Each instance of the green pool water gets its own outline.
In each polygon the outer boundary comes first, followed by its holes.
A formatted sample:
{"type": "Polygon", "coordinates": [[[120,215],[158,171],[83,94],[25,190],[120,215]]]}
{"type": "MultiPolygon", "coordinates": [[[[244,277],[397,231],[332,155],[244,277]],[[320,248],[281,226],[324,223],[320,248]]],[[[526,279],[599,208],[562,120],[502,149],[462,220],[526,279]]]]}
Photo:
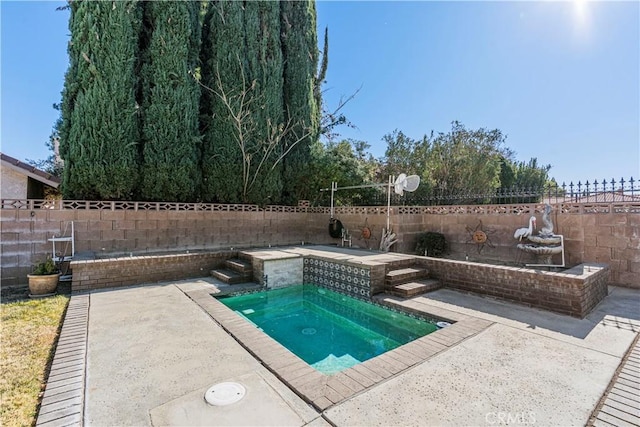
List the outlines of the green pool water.
{"type": "Polygon", "coordinates": [[[317,370],[325,374],[333,374],[400,346],[437,330],[435,323],[426,322],[406,315],[319,287],[305,284],[261,292],[223,298],[219,300],[269,335],[317,370]]]}

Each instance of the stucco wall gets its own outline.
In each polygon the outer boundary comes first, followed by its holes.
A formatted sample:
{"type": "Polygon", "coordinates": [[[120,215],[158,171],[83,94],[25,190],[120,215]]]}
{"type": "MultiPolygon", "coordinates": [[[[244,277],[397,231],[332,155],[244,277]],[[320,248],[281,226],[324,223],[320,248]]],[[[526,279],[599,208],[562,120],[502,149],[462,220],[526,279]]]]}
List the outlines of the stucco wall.
{"type": "Polygon", "coordinates": [[[7,167],[0,167],[0,198],[5,199],[27,199],[27,194],[28,178],[27,176],[7,167]]]}

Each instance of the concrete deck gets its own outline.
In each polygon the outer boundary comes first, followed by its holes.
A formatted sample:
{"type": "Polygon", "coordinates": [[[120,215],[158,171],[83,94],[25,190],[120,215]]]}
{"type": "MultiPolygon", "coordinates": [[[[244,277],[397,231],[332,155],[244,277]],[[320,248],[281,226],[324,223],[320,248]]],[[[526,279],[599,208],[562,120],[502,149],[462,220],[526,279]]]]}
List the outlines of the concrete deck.
{"type": "MultiPolygon", "coordinates": [[[[280,372],[284,351],[276,352],[258,362],[251,345],[270,341],[257,334],[250,343],[239,344],[224,328],[246,328],[236,319],[211,317],[220,304],[208,295],[222,288],[209,278],[99,291],[72,297],[37,423],[41,425],[272,425],[311,426],[392,425],[584,425],[595,419],[594,425],[639,425],[632,417],[620,418],[620,404],[626,404],[627,413],[633,417],[640,384],[637,373],[639,349],[630,350],[640,331],[640,291],[611,287],[609,296],[584,320],[443,289],[406,300],[388,296],[380,297],[386,302],[448,318],[466,319],[484,327],[448,343],[447,349],[418,357],[410,351],[402,356],[413,363],[369,384],[348,381],[359,375],[322,378],[321,406],[304,393],[315,388],[295,383],[280,372]],[[209,406],[202,396],[209,386],[229,380],[244,384],[248,392],[243,400],[225,407],[209,406]],[[328,392],[327,387],[342,394],[339,398],[328,392]],[[606,400],[612,392],[619,397],[606,400]]],[[[395,366],[400,359],[390,359],[385,364],[395,366]]],[[[316,384],[317,375],[306,384],[316,384]]]]}

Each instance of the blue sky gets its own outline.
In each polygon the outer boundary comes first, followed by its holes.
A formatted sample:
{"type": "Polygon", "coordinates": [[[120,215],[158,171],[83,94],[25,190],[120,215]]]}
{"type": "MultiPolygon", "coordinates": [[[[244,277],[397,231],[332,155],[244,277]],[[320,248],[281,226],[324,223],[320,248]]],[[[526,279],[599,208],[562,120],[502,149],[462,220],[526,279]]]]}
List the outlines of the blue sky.
{"type": "MultiPolygon", "coordinates": [[[[447,132],[453,119],[470,128],[497,128],[507,135],[507,144],[523,162],[535,156],[541,164],[552,164],[550,175],[560,181],[640,178],[640,2],[586,2],[581,0],[532,2],[353,2],[321,1],[317,3],[319,34],[329,26],[330,51],[325,100],[331,108],[342,97],[362,89],[343,111],[358,129],[342,129],[342,136],[368,142],[375,157],[384,155],[383,136],[397,128],[415,139],[430,131],[447,132]]],[[[1,149],[5,153],[23,160],[45,158],[48,154],[45,144],[58,114],[50,105],[59,102],[67,63],[68,13],[54,11],[60,2],[11,2],[1,1],[1,149]]]]}

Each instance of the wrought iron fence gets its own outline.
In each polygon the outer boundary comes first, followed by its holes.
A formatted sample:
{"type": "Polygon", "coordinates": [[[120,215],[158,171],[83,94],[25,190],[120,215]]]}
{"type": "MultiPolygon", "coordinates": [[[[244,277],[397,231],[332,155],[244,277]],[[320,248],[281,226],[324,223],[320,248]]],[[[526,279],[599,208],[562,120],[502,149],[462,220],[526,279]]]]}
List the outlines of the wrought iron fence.
{"type": "MultiPolygon", "coordinates": [[[[632,176],[628,181],[623,178],[617,181],[613,178],[609,181],[605,179],[565,184],[549,183],[542,187],[528,188],[515,187],[511,188],[500,188],[485,192],[460,192],[452,193],[435,189],[428,193],[421,192],[411,193],[405,193],[402,197],[392,192],[391,199],[391,206],[427,206],[501,204],[538,203],[624,203],[632,202],[640,203],[640,185],[632,176]]],[[[361,190],[342,190],[334,194],[336,206],[385,206],[387,202],[387,188],[361,190]]],[[[323,192],[314,204],[321,207],[330,205],[329,192],[323,192]]]]}
{"type": "MultiPolygon", "coordinates": [[[[640,205],[640,184],[631,177],[628,181],[623,178],[618,181],[597,180],[559,185],[552,183],[539,188],[502,188],[484,192],[466,192],[450,193],[435,190],[429,193],[420,190],[415,193],[406,192],[402,197],[392,192],[391,206],[423,206],[490,205],[540,203],[583,203],[588,204],[611,203],[631,203],[640,205]]],[[[28,210],[41,209],[62,209],[160,211],[170,210],[185,211],[276,212],[310,212],[330,206],[330,191],[318,192],[318,199],[296,206],[270,205],[263,206],[242,204],[191,203],[146,202],[130,201],[97,201],[4,199],[0,200],[0,208],[28,210]]],[[[342,190],[335,193],[335,206],[386,206],[388,194],[386,187],[342,190]]]]}

